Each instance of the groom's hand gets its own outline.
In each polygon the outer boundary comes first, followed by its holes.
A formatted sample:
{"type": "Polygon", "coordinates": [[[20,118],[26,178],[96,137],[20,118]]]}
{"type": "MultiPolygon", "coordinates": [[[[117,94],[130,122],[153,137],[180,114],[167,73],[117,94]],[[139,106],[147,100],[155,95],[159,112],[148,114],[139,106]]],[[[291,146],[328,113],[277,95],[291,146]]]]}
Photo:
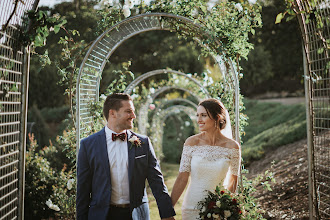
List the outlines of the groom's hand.
{"type": "Polygon", "coordinates": [[[174,217],[170,217],[168,218],[164,218],[161,220],[175,220],[175,218],[174,217]]]}

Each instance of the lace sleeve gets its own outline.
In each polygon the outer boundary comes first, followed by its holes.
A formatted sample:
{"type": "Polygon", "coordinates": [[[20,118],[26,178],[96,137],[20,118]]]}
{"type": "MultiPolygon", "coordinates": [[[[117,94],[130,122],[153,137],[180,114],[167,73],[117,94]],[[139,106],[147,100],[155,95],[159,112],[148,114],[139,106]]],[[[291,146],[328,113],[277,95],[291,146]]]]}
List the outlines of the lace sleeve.
{"type": "Polygon", "coordinates": [[[233,176],[234,175],[238,176],[240,172],[241,156],[241,154],[240,149],[236,149],[232,151],[232,153],[230,161],[230,172],[233,176]]]}
{"type": "Polygon", "coordinates": [[[191,170],[191,165],[192,151],[192,147],[188,146],[184,146],[183,148],[183,152],[182,153],[180,165],[179,172],[190,172],[191,170]]]}

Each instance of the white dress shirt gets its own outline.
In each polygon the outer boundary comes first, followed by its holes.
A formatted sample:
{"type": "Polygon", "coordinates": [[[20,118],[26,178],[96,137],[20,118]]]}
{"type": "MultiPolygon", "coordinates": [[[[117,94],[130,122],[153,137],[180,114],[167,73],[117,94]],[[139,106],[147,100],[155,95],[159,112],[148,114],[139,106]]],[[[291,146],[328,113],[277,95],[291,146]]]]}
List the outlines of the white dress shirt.
{"type": "Polygon", "coordinates": [[[108,156],[110,165],[111,183],[112,190],[111,195],[111,204],[130,204],[129,189],[128,164],[128,153],[127,138],[124,142],[117,138],[116,141],[112,141],[112,133],[118,134],[113,131],[106,126],[105,127],[106,138],[107,144],[108,156]]]}

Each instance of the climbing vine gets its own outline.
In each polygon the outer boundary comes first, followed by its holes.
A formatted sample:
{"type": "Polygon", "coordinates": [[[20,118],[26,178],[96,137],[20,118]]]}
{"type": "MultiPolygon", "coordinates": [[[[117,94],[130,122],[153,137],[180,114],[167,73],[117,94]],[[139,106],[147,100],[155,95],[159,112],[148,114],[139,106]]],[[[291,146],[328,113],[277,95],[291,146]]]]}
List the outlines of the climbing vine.
{"type": "MultiPolygon", "coordinates": [[[[197,38],[202,46],[204,56],[215,55],[222,55],[226,59],[236,60],[237,66],[241,58],[246,58],[253,45],[248,42],[249,34],[254,34],[256,28],[261,26],[260,6],[256,4],[251,4],[246,1],[242,3],[236,3],[228,0],[220,1],[213,5],[201,0],[191,1],[186,0],[168,1],[164,0],[152,1],[148,4],[143,1],[135,5],[130,1],[108,1],[99,2],[100,9],[98,12],[101,17],[98,23],[97,31],[98,35],[127,17],[145,13],[163,12],[183,16],[192,20],[200,25],[202,29],[197,31],[195,27],[179,23],[170,24],[177,30],[177,36],[187,39],[197,38]]],[[[28,31],[23,32],[22,39],[25,45],[30,45],[34,48],[44,46],[47,42],[47,38],[51,32],[58,33],[62,30],[66,35],[61,37],[58,44],[62,49],[62,60],[53,61],[49,59],[47,50],[39,57],[44,66],[54,61],[61,77],[60,83],[67,87],[65,94],[70,98],[71,113],[69,130],[59,137],[56,144],[62,146],[68,157],[75,163],[76,142],[75,119],[75,91],[76,81],[79,71],[79,65],[87,49],[92,42],[79,41],[75,40],[80,32],[65,29],[66,20],[57,15],[49,17],[46,12],[38,11],[27,13],[32,25],[28,31]]],[[[58,185],[54,187],[48,207],[56,208],[58,216],[74,216],[74,202],[75,188],[73,187],[76,167],[72,167],[64,167],[56,178],[60,179],[58,185]],[[55,204],[59,205],[59,211],[55,204]]],[[[128,77],[134,78],[127,65],[123,63],[123,68],[112,73],[118,77],[111,84],[106,92],[98,103],[90,103],[90,114],[93,118],[93,124],[87,129],[89,133],[99,130],[103,126],[102,105],[104,96],[114,92],[123,91],[126,87],[128,77]]],[[[212,96],[219,98],[228,106],[232,105],[234,91],[225,90],[222,82],[213,82],[208,84],[208,88],[212,96]]],[[[135,101],[136,107],[140,106],[146,96],[151,94],[149,89],[141,85],[135,101]]],[[[164,85],[165,81],[153,85],[154,87],[164,85]]],[[[241,117],[242,128],[246,121],[241,117]]],[[[168,82],[175,84],[175,78],[168,82]]],[[[232,115],[233,109],[228,108],[232,115]]]]}
{"type": "Polygon", "coordinates": [[[102,1],[103,7],[99,12],[102,17],[98,24],[100,33],[109,28],[126,17],[132,16],[137,14],[157,12],[163,12],[183,16],[192,20],[196,23],[201,24],[202,31],[197,31],[195,27],[184,24],[176,23],[172,24],[175,28],[179,36],[192,39],[196,38],[200,39],[199,43],[206,47],[203,51],[205,55],[212,53],[223,55],[234,60],[247,57],[249,51],[253,48],[252,44],[248,42],[249,34],[255,34],[255,29],[261,27],[262,23],[260,14],[261,8],[258,4],[251,4],[247,1],[240,3],[236,3],[232,1],[225,0],[212,4],[206,1],[201,0],[191,1],[184,0],[172,1],[161,0],[157,1],[153,1],[147,5],[143,0],[140,4],[134,5],[133,1],[121,1],[117,3],[110,1],[102,1]],[[198,34],[203,32],[203,35],[198,34]]]}

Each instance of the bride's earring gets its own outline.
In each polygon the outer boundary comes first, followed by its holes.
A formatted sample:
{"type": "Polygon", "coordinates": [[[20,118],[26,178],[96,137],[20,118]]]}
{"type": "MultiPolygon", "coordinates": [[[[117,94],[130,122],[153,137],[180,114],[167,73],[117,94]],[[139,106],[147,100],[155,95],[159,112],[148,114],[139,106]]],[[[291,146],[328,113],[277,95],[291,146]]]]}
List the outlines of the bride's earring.
{"type": "Polygon", "coordinates": [[[215,128],[217,128],[217,122],[215,120],[215,128]]]}

